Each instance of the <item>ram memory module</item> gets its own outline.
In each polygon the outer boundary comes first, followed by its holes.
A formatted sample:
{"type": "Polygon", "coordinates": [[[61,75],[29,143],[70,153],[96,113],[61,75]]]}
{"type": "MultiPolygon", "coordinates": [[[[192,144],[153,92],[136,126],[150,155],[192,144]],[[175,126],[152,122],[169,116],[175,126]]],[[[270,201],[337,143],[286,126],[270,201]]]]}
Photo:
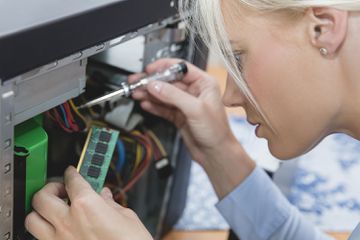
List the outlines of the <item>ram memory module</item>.
{"type": "Polygon", "coordinates": [[[105,180],[119,135],[118,131],[107,128],[103,128],[92,126],[89,131],[85,144],[83,148],[77,170],[89,183],[94,190],[99,193],[102,190],[105,180]]]}

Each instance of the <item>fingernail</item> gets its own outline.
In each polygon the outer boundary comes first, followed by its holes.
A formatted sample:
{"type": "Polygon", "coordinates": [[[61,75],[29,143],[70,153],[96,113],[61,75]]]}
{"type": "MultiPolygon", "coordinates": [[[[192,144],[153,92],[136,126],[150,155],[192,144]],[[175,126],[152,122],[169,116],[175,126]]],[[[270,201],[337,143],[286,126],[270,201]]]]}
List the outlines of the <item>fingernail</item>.
{"type": "Polygon", "coordinates": [[[104,196],[110,199],[114,198],[113,197],[112,193],[106,186],[104,189],[103,187],[102,193],[104,196]]]}
{"type": "Polygon", "coordinates": [[[75,171],[74,170],[76,171],[76,169],[72,166],[71,165],[66,168],[65,172],[69,172],[68,173],[75,171]]]}
{"type": "Polygon", "coordinates": [[[162,83],[158,82],[153,82],[151,85],[151,86],[156,92],[160,92],[162,87],[162,83]]]}

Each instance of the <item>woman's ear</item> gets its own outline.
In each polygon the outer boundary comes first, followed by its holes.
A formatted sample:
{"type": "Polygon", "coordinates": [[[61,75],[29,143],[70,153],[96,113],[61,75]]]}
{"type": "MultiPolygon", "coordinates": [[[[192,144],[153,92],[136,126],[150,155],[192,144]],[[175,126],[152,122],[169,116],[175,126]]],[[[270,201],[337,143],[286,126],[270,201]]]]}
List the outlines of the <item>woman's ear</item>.
{"type": "Polygon", "coordinates": [[[333,8],[323,7],[316,8],[310,8],[306,13],[310,20],[309,32],[310,40],[313,46],[320,50],[320,51],[324,56],[324,52],[330,56],[336,54],[341,47],[346,38],[348,23],[348,12],[346,11],[333,8]]]}

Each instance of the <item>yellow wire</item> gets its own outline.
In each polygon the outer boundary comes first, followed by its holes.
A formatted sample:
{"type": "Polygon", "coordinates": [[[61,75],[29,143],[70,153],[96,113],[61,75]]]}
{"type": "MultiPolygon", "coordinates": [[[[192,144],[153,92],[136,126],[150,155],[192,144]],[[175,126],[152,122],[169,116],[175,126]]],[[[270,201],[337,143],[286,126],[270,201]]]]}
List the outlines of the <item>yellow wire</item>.
{"type": "Polygon", "coordinates": [[[88,122],[84,116],[80,113],[75,105],[72,100],[69,100],[69,102],[72,108],[77,115],[82,119],[86,126],[87,129],[89,126],[88,122]]]}
{"type": "MultiPolygon", "coordinates": [[[[138,167],[141,163],[142,158],[143,154],[143,149],[141,145],[139,144],[137,144],[136,154],[135,165],[134,163],[134,168],[131,174],[132,174],[133,177],[138,167]]],[[[122,140],[133,143],[137,141],[131,138],[122,136],[122,140]]],[[[131,132],[131,133],[138,136],[142,135],[140,131],[135,130],[131,132]]]]}
{"type": "Polygon", "coordinates": [[[110,163],[110,167],[112,170],[116,170],[115,164],[112,162],[110,163]]]}
{"type": "MultiPolygon", "coordinates": [[[[143,149],[140,144],[137,144],[136,155],[136,157],[133,172],[132,170],[132,175],[133,177],[136,171],[136,170],[141,163],[143,153],[143,149]]],[[[127,137],[122,137],[123,140],[130,142],[135,142],[135,140],[131,138],[127,137]]],[[[131,133],[135,135],[142,135],[140,131],[135,130],[131,132],[131,133]]]]}
{"type": "Polygon", "coordinates": [[[90,120],[89,124],[91,125],[95,125],[101,127],[106,127],[109,125],[107,123],[100,121],[94,120],[90,120]]]}
{"type": "Polygon", "coordinates": [[[142,147],[139,144],[137,145],[136,156],[134,168],[132,172],[132,176],[134,175],[136,170],[140,164],[142,159],[143,151],[142,147]]]}
{"type": "Polygon", "coordinates": [[[166,156],[167,154],[165,149],[163,145],[159,139],[154,133],[153,131],[149,130],[147,132],[152,139],[154,140],[160,151],[163,156],[166,156]]]}
{"type": "Polygon", "coordinates": [[[112,161],[110,164],[110,167],[113,171],[115,173],[118,185],[118,187],[121,187],[122,183],[121,177],[120,174],[116,169],[116,167],[114,163],[112,161]]]}
{"type": "Polygon", "coordinates": [[[136,142],[133,140],[135,139],[130,139],[132,138],[122,136],[122,138],[121,136],[122,140],[132,143],[136,142]]]}
{"type": "Polygon", "coordinates": [[[142,135],[140,131],[136,130],[133,130],[131,133],[138,136],[141,135],[142,135]]]}
{"type": "MultiPolygon", "coordinates": [[[[92,117],[96,117],[97,114],[95,113],[92,107],[87,107],[87,108],[92,116],[92,117]]],[[[84,95],[81,95],[82,100],[85,102],[87,102],[86,97],[85,99],[84,95]]]]}

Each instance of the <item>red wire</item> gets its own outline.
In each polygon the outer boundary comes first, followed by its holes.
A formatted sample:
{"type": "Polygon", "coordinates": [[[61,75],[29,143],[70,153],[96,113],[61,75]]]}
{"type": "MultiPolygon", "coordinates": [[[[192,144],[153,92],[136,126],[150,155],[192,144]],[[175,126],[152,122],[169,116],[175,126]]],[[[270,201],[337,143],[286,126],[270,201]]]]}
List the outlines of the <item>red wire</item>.
{"type": "Polygon", "coordinates": [[[79,126],[76,123],[71,112],[70,107],[68,103],[69,102],[65,102],[63,105],[66,113],[69,124],[72,129],[76,132],[80,131],[79,130],[79,126]]]}
{"type": "Polygon", "coordinates": [[[67,113],[66,108],[64,104],[62,104],[62,108],[63,107],[65,111],[65,115],[64,118],[65,116],[67,123],[68,121],[69,127],[72,131],[73,129],[74,131],[73,127],[73,124],[71,120],[70,119],[68,112],[67,113]]]}
{"type": "Polygon", "coordinates": [[[131,189],[140,178],[141,178],[148,168],[150,166],[152,153],[152,149],[148,139],[147,136],[140,135],[136,134],[132,134],[133,136],[137,138],[138,141],[142,143],[142,144],[146,150],[146,154],[143,161],[141,165],[136,171],[133,178],[127,184],[123,189],[123,190],[125,193],[131,189]]]}
{"type": "Polygon", "coordinates": [[[146,163],[141,166],[135,175],[130,181],[124,188],[123,190],[125,193],[131,189],[135,184],[143,175],[146,171],[150,165],[150,158],[147,158],[146,161],[144,160],[146,163]]]}
{"type": "Polygon", "coordinates": [[[46,113],[49,118],[55,122],[57,122],[57,121],[52,115],[50,112],[51,111],[47,111],[46,113]]]}
{"type": "Polygon", "coordinates": [[[152,155],[153,155],[152,140],[147,135],[137,134],[132,133],[130,136],[136,139],[138,143],[144,147],[146,152],[145,156],[144,156],[141,164],[135,172],[133,177],[131,179],[125,186],[123,189],[122,193],[117,193],[114,197],[114,199],[121,200],[124,194],[130,190],[139,180],[142,177],[149,167],[151,163],[152,155]]]}

